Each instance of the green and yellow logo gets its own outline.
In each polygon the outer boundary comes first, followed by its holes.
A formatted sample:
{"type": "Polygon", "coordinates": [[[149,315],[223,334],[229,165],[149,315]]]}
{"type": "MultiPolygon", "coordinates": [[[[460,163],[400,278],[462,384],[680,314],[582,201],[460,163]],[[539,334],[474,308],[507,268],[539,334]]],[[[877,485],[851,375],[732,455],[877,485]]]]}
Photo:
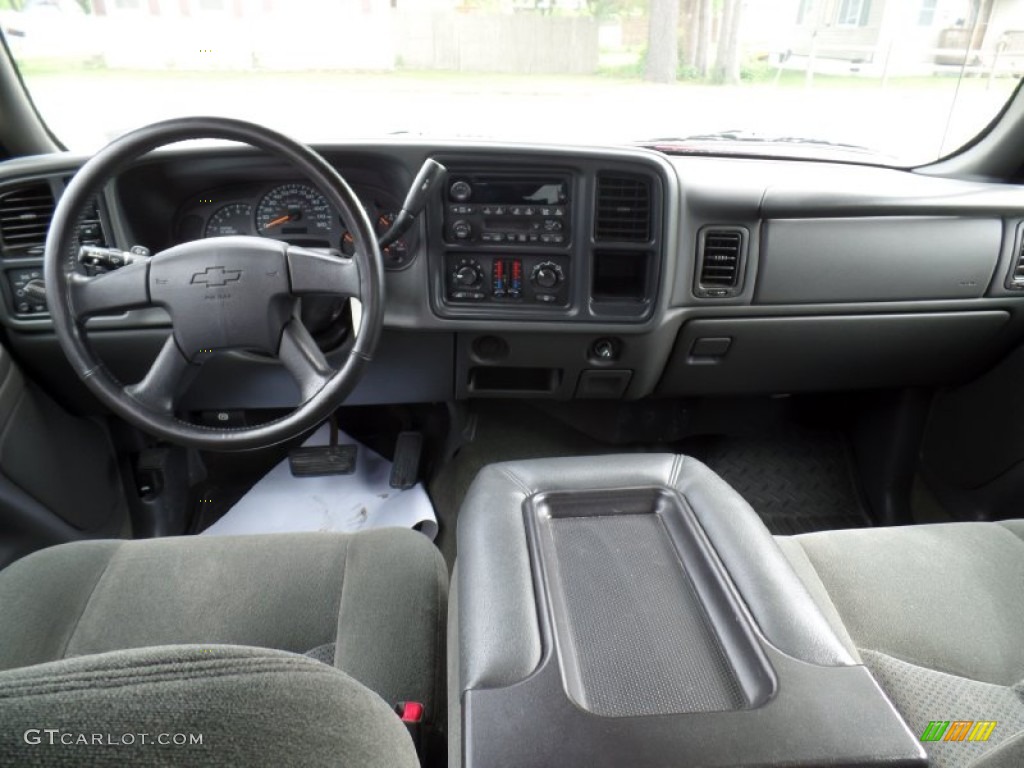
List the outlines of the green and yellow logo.
{"type": "Polygon", "coordinates": [[[988,740],[997,725],[997,721],[930,721],[920,738],[921,742],[929,742],[946,741],[955,742],[984,742],[988,740]]]}

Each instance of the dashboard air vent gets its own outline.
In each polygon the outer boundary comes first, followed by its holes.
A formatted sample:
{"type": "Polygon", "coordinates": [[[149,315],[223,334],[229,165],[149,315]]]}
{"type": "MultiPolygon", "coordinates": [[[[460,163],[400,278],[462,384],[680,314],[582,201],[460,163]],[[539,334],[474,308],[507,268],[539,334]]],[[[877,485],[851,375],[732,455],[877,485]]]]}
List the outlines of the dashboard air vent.
{"type": "Polygon", "coordinates": [[[595,239],[599,241],[616,242],[649,242],[651,232],[651,190],[649,180],[641,177],[621,175],[600,174],[597,179],[597,193],[595,221],[595,239]]]}
{"type": "Polygon", "coordinates": [[[698,254],[699,270],[696,290],[698,296],[710,298],[722,298],[736,295],[739,291],[741,267],[744,255],[745,233],[742,229],[714,229],[705,229],[701,234],[698,254]]]}
{"type": "Polygon", "coordinates": [[[11,189],[0,194],[0,242],[6,255],[41,255],[55,206],[54,197],[49,184],[45,182],[38,182],[11,189]]]}
{"type": "Polygon", "coordinates": [[[1007,281],[1007,287],[1016,290],[1024,290],[1024,239],[1023,237],[1015,261],[1007,281]]]}

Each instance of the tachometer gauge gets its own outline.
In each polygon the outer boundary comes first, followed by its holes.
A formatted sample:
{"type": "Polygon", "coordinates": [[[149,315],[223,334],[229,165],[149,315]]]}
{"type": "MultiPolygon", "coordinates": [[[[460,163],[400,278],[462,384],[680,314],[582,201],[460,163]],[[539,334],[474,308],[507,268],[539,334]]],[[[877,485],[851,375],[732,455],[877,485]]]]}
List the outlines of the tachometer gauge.
{"type": "Polygon", "coordinates": [[[205,238],[237,235],[252,235],[253,219],[253,209],[251,205],[243,203],[234,203],[222,207],[212,214],[207,222],[204,233],[205,238]]]}
{"type": "Polygon", "coordinates": [[[333,213],[330,205],[325,197],[310,185],[293,183],[276,187],[266,194],[259,204],[256,213],[256,224],[259,235],[275,237],[286,237],[290,235],[306,235],[327,236],[331,233],[333,213]]]}
{"type": "MultiPolygon", "coordinates": [[[[384,265],[387,269],[399,269],[407,265],[411,258],[407,238],[400,238],[382,250],[382,258],[384,265]]],[[[379,203],[364,202],[364,206],[373,221],[375,234],[379,238],[389,230],[394,221],[397,214],[385,208],[379,203]]],[[[343,253],[350,255],[354,254],[355,250],[354,238],[348,229],[343,229],[340,246],[343,253]]]]}

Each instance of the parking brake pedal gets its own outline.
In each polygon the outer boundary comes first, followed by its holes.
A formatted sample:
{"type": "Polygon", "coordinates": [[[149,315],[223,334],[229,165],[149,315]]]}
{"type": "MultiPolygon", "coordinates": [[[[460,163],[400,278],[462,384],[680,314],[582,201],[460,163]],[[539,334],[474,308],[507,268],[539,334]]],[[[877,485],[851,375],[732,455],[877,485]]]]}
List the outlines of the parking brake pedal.
{"type": "Polygon", "coordinates": [[[352,474],[355,469],[358,447],[354,444],[338,445],[338,430],[336,418],[332,415],[330,419],[330,443],[326,446],[305,446],[293,449],[289,453],[289,464],[292,475],[296,477],[310,477],[352,474]]]}
{"type": "Polygon", "coordinates": [[[390,487],[403,490],[413,487],[418,480],[420,459],[422,450],[423,438],[420,432],[405,431],[398,434],[390,478],[390,487]]]}

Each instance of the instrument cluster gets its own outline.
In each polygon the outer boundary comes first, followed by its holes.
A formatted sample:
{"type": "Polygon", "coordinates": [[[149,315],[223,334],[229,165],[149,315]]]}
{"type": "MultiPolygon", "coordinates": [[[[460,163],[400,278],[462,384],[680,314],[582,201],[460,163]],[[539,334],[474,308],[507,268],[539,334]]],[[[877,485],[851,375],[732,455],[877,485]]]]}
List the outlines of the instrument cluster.
{"type": "MultiPolygon", "coordinates": [[[[354,240],[340,213],[333,208],[321,192],[307,182],[292,181],[259,186],[248,185],[222,188],[202,193],[182,204],[175,228],[176,241],[181,242],[204,238],[238,235],[269,237],[307,246],[336,248],[348,254],[354,253],[354,240]]],[[[364,188],[357,191],[378,236],[387,231],[400,208],[386,192],[364,188]]],[[[390,269],[399,269],[410,263],[414,250],[415,229],[382,251],[385,266],[390,269]]]]}

